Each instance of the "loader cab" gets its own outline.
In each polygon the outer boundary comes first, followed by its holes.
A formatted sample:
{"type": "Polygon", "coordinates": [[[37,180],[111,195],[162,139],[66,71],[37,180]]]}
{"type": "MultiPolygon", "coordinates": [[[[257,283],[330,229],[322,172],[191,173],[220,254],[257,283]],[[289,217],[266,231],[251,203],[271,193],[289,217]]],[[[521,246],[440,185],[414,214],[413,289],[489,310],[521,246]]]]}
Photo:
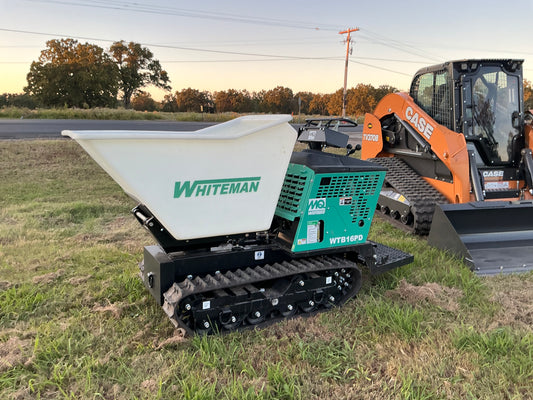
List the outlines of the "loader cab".
{"type": "Polygon", "coordinates": [[[523,104],[522,60],[464,60],[449,62],[418,71],[413,80],[410,91],[411,98],[438,123],[458,133],[463,133],[470,147],[475,149],[477,164],[487,166],[503,166],[516,167],[521,160],[520,151],[524,146],[524,137],[522,132],[523,104]]]}

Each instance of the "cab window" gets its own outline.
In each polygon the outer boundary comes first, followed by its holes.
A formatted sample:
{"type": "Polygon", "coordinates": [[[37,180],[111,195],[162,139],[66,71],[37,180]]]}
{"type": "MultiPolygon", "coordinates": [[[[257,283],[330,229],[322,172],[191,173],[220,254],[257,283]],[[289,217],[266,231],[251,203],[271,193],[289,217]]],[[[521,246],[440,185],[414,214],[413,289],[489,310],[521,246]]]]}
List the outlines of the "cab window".
{"type": "Polygon", "coordinates": [[[438,123],[445,126],[450,129],[453,129],[452,120],[452,110],[450,82],[447,71],[443,71],[431,72],[418,76],[414,81],[411,87],[411,95],[415,102],[419,106],[438,123]]]}

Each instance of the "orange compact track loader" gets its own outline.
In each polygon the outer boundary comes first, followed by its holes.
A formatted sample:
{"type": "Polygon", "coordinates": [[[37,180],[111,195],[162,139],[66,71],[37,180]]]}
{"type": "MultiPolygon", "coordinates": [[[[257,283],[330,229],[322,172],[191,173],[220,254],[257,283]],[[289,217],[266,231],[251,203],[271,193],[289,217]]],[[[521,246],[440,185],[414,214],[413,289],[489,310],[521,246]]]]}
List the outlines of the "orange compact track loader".
{"type": "Polygon", "coordinates": [[[378,210],[391,221],[416,234],[428,235],[428,242],[437,247],[449,250],[465,259],[472,269],[480,274],[509,273],[533,270],[533,139],[532,112],[524,112],[523,93],[522,59],[452,61],[422,69],[416,73],[408,93],[395,93],[385,96],[377,105],[373,114],[367,113],[364,122],[361,157],[385,166],[388,170],[378,203],[378,210]]]}

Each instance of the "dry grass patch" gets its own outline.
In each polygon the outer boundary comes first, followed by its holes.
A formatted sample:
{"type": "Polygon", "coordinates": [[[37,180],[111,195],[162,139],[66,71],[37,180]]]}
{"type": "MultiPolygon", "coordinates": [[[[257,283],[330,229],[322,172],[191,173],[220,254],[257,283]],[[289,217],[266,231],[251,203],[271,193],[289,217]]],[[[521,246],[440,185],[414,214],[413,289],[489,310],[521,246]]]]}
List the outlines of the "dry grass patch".
{"type": "Polygon", "coordinates": [[[51,283],[55,281],[59,278],[64,275],[65,272],[64,269],[58,269],[60,270],[42,275],[32,277],[32,283],[35,284],[47,284],[51,283]]]}
{"type": "Polygon", "coordinates": [[[11,287],[11,283],[8,281],[0,281],[0,291],[9,289],[11,287]]]}
{"type": "Polygon", "coordinates": [[[141,388],[146,391],[152,393],[156,393],[159,387],[159,383],[157,380],[153,379],[147,379],[141,383],[141,388]]]}
{"type": "Polygon", "coordinates": [[[507,326],[533,331],[533,303],[532,299],[533,291],[533,280],[527,279],[520,275],[497,277],[490,277],[485,279],[485,283],[490,289],[492,293],[491,300],[502,306],[500,310],[496,315],[489,328],[493,329],[498,327],[507,326]]]}
{"type": "Polygon", "coordinates": [[[301,317],[301,316],[277,323],[267,328],[266,332],[279,340],[282,339],[287,339],[291,340],[298,339],[321,340],[328,341],[336,337],[336,334],[325,327],[320,318],[321,313],[307,317],[301,317]]]}
{"type": "Polygon", "coordinates": [[[458,301],[463,295],[461,290],[454,288],[445,287],[437,283],[426,283],[420,286],[413,285],[402,279],[396,289],[387,291],[384,296],[416,306],[426,304],[434,305],[451,312],[456,312],[459,308],[459,303],[458,301]]]}
{"type": "Polygon", "coordinates": [[[123,303],[119,302],[121,303],[109,303],[106,305],[98,305],[98,304],[93,306],[92,311],[100,313],[108,313],[114,317],[114,318],[119,319],[122,315],[125,309],[126,309],[130,306],[127,304],[123,303]]]}
{"type": "Polygon", "coordinates": [[[81,276],[77,277],[73,277],[68,280],[68,283],[73,286],[78,286],[83,284],[87,282],[92,276],[92,275],[88,274],[90,275],[81,276]]]}
{"type": "Polygon", "coordinates": [[[159,350],[165,347],[177,344],[177,343],[181,343],[185,341],[185,334],[186,334],[185,330],[181,328],[177,328],[174,332],[174,335],[160,342],[154,349],[159,350]]]}
{"type": "Polygon", "coordinates": [[[6,342],[0,343],[0,372],[3,372],[19,365],[30,366],[32,359],[29,355],[32,344],[32,339],[21,339],[17,337],[10,337],[6,342]]]}

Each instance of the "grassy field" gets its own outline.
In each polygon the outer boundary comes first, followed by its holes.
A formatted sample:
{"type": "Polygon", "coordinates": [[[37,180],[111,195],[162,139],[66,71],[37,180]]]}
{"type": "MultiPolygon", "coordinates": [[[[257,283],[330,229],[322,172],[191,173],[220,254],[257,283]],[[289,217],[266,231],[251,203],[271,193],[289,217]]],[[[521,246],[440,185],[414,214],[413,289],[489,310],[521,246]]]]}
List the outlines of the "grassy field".
{"type": "Polygon", "coordinates": [[[0,118],[21,119],[86,119],[109,120],[161,120],[184,121],[198,121],[221,122],[227,121],[238,116],[239,114],[230,112],[224,113],[212,113],[178,112],[174,113],[166,112],[147,112],[137,111],[130,109],[113,109],[103,108],[81,109],[70,108],[48,109],[31,109],[15,107],[5,107],[0,109],[0,118]]]}
{"type": "Polygon", "coordinates": [[[460,262],[428,246],[424,241],[405,234],[375,219],[371,234],[373,239],[415,254],[415,263],[379,277],[366,276],[359,296],[342,307],[305,319],[295,319],[260,330],[219,336],[183,338],[144,289],[137,275],[143,245],[154,243],[128,212],[135,205],[122,191],[73,141],[0,141],[0,398],[5,399],[466,399],[533,399],[533,275],[477,278],[460,262]]]}
{"type": "MultiPolygon", "coordinates": [[[[110,109],[104,108],[82,109],[67,108],[55,109],[39,109],[31,110],[26,108],[10,107],[0,108],[0,118],[15,119],[83,119],[110,120],[156,120],[189,121],[224,122],[242,115],[234,112],[214,113],[184,112],[147,112],[137,111],[130,109],[110,109]]],[[[299,115],[293,115],[293,123],[304,123],[306,118],[319,116],[299,115]]],[[[364,117],[352,117],[359,122],[362,123],[364,117]]]]}

